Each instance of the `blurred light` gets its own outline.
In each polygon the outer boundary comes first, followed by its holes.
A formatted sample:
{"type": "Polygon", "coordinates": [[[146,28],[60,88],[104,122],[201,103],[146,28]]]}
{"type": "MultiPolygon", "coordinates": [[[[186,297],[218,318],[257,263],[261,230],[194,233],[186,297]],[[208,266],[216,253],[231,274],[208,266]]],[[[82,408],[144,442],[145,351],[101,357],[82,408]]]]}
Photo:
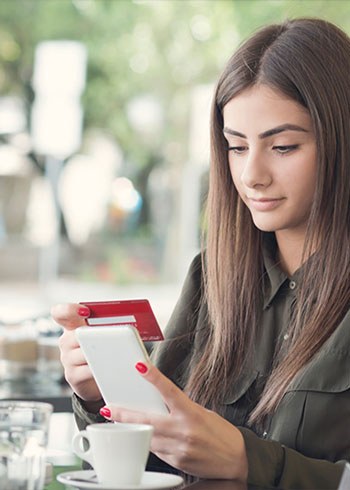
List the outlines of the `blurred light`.
{"type": "Polygon", "coordinates": [[[40,246],[46,246],[54,241],[57,233],[57,226],[55,206],[50,185],[47,179],[43,177],[38,177],[33,180],[32,184],[27,212],[27,228],[26,237],[34,244],[40,246]]]}
{"type": "Polygon", "coordinates": [[[85,47],[81,42],[71,41],[45,41],[38,45],[35,52],[35,60],[33,80],[33,89],[41,94],[50,93],[59,93],[78,97],[85,88],[85,71],[87,56],[87,52],[85,47]]]}
{"type": "Polygon", "coordinates": [[[104,221],[111,190],[111,180],[106,183],[106,177],[110,178],[114,178],[106,172],[104,165],[98,165],[101,161],[97,161],[89,156],[83,155],[76,155],[70,159],[63,169],[59,187],[59,197],[61,206],[65,217],[68,235],[71,241],[76,245],[83,245],[88,239],[91,233],[100,227],[104,221]]]}
{"type": "Polygon", "coordinates": [[[33,145],[38,153],[52,155],[58,158],[64,158],[75,152],[80,147],[81,139],[81,130],[83,122],[83,111],[80,105],[73,104],[63,98],[58,97],[54,98],[44,97],[39,97],[33,106],[31,123],[32,131],[32,139],[33,145]]]}
{"type": "Polygon", "coordinates": [[[32,109],[32,117],[31,124],[33,147],[39,153],[52,156],[60,160],[69,156],[79,149],[81,141],[83,111],[80,102],[80,96],[85,86],[86,61],[87,55],[86,48],[82,43],[74,41],[46,41],[39,44],[36,49],[33,82],[33,86],[36,92],[36,96],[32,109]]]}
{"type": "Polygon", "coordinates": [[[26,124],[25,109],[23,101],[19,98],[14,96],[9,96],[5,97],[0,97],[0,133],[4,134],[17,133],[22,131],[26,128],[26,124]]]}
{"type": "Polygon", "coordinates": [[[104,175],[107,171],[108,175],[112,172],[115,174],[119,171],[123,158],[123,153],[121,148],[114,138],[110,134],[106,133],[102,130],[94,129],[90,129],[85,132],[85,138],[84,149],[87,154],[96,160],[98,163],[99,168],[103,167],[104,175]]]}
{"type": "Polygon", "coordinates": [[[144,73],[149,67],[149,61],[154,55],[155,48],[153,38],[152,30],[150,25],[144,22],[138,22],[135,26],[132,33],[132,45],[134,46],[135,54],[130,58],[129,65],[132,70],[137,73],[144,73]]]}
{"type": "Polygon", "coordinates": [[[209,39],[211,35],[211,27],[207,17],[206,17],[202,15],[198,15],[193,17],[190,23],[190,28],[193,36],[196,40],[201,41],[205,41],[209,39]]]}
{"type": "Polygon", "coordinates": [[[126,112],[130,123],[135,130],[145,135],[154,134],[160,131],[163,121],[163,112],[160,104],[157,98],[150,94],[145,94],[131,99],[127,105],[126,112]]]}
{"type": "Polygon", "coordinates": [[[210,119],[210,113],[214,88],[211,84],[196,85],[192,90],[191,96],[190,115],[191,114],[189,132],[189,149],[190,161],[200,166],[207,167],[209,163],[209,157],[210,127],[209,123],[210,119]]]}
{"type": "Polygon", "coordinates": [[[0,163],[1,161],[0,170],[0,176],[7,175],[24,175],[28,173],[28,162],[25,156],[17,149],[12,146],[8,145],[0,145],[0,163]]]}
{"type": "Polygon", "coordinates": [[[141,74],[146,72],[149,66],[149,62],[148,57],[146,54],[142,53],[138,53],[131,57],[129,64],[130,68],[136,73],[137,73],[141,74]]]}
{"type": "Polygon", "coordinates": [[[144,46],[146,44],[151,42],[152,40],[152,29],[150,24],[143,22],[138,22],[135,27],[133,31],[133,37],[144,46]]]}
{"type": "Polygon", "coordinates": [[[123,177],[119,177],[113,182],[112,193],[112,197],[111,202],[112,206],[127,212],[132,212],[137,210],[141,207],[142,201],[141,197],[139,193],[134,187],[133,183],[127,178],[123,177]]]}
{"type": "Polygon", "coordinates": [[[102,133],[90,131],[85,135],[88,143],[85,147],[86,155],[76,155],[69,159],[62,171],[59,187],[59,199],[64,215],[69,239],[76,245],[84,245],[92,233],[101,231],[106,222],[112,189],[112,183],[123,159],[121,150],[114,141],[102,133]]]}

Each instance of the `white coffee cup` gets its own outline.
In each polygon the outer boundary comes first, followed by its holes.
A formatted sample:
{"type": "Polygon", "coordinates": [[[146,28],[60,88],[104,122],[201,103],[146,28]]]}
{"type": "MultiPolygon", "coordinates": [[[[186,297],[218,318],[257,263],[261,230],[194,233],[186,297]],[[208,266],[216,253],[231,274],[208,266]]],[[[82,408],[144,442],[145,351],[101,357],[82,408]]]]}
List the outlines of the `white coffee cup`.
{"type": "Polygon", "coordinates": [[[89,425],[86,429],[76,434],[73,439],[72,443],[73,451],[81,458],[89,463],[95,469],[99,483],[107,485],[116,486],[124,484],[131,485],[136,485],[140,483],[148,458],[153,431],[153,426],[142,424],[116,423],[99,423],[89,425]],[[84,438],[89,442],[89,448],[84,451],[81,447],[81,443],[84,438]]]}

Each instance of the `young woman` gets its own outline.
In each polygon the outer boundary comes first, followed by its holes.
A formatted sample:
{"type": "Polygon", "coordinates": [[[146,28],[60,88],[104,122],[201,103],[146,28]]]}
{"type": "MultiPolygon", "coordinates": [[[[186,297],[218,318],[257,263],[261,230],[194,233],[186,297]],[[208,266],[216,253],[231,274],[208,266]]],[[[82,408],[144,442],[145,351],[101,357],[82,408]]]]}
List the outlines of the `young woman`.
{"type": "Polygon", "coordinates": [[[207,209],[208,229],[203,253],[193,260],[180,298],[166,330],[166,340],[153,352],[153,365],[137,365],[140,374],[157,387],[169,408],[170,416],[157,416],[131,412],[115,406],[105,406],[75,339],[74,330],[90,312],[78,305],[61,305],[54,308],[53,316],[66,329],[61,339],[62,360],[67,379],[74,390],[74,407],[79,427],[104,418],[118,421],[151,423],[156,428],[151,451],[168,465],[190,474],[202,477],[231,479],[254,484],[282,488],[337,488],[346,459],[350,460],[350,55],[350,38],[334,25],[319,19],[298,19],[261,29],[243,44],[229,61],[217,85],[212,111],[210,184],[207,209]]]}

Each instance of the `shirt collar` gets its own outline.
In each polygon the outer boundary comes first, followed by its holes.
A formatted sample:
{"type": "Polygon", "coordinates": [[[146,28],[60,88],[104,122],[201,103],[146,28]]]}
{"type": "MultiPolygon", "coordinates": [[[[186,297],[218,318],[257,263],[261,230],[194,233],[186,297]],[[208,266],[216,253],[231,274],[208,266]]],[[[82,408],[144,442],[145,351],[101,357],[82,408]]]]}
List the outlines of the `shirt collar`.
{"type": "Polygon", "coordinates": [[[266,234],[263,245],[263,258],[265,270],[265,290],[263,300],[263,309],[265,310],[273,300],[282,285],[286,281],[293,281],[296,285],[299,274],[299,269],[290,277],[280,268],[275,258],[277,247],[274,234],[266,234]]]}
{"type": "Polygon", "coordinates": [[[269,250],[264,245],[263,251],[263,255],[265,270],[265,292],[264,297],[263,308],[266,309],[273,299],[282,285],[287,279],[287,275],[283,272],[272,258],[269,250]]]}

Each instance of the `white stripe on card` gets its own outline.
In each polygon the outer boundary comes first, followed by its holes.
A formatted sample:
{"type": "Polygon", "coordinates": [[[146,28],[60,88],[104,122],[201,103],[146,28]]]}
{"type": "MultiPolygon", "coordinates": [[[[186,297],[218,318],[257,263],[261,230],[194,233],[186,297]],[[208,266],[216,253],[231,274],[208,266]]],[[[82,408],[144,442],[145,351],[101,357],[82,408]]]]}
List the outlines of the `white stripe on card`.
{"type": "Polygon", "coordinates": [[[92,326],[95,325],[106,325],[119,324],[132,323],[136,323],[136,318],[132,315],[128,315],[130,316],[121,316],[105,317],[91,318],[87,318],[87,323],[92,326]]]}

